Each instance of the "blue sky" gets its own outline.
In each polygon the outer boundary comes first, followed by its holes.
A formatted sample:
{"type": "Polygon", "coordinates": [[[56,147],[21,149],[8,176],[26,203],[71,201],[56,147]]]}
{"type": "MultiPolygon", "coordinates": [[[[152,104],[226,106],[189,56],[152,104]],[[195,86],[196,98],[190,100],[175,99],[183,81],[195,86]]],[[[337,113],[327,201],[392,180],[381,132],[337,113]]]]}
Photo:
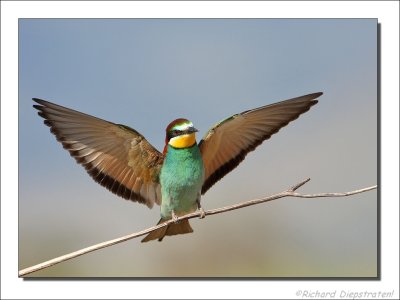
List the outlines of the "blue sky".
{"type": "MultiPolygon", "coordinates": [[[[300,190],[304,193],[346,191],[377,184],[377,37],[377,23],[374,19],[109,19],[20,19],[19,24],[19,207],[20,268],[99,242],[142,229],[157,223],[159,216],[158,208],[149,211],[145,206],[120,199],[95,183],[56,141],[32,107],[32,97],[42,98],[110,121],[125,124],[138,130],[161,151],[164,141],[164,127],[176,117],[188,117],[200,131],[200,138],[212,124],[235,113],[281,100],[317,91],[324,92],[319,104],[250,154],[243,163],[202,198],[205,209],[218,207],[278,192],[309,176],[312,181],[300,190]]],[[[143,245],[136,240],[39,272],[37,276],[359,276],[376,276],[376,191],[348,198],[301,200],[288,198],[271,203],[193,222],[194,234],[143,245]],[[195,255],[198,259],[189,259],[187,253],[195,255]]]]}

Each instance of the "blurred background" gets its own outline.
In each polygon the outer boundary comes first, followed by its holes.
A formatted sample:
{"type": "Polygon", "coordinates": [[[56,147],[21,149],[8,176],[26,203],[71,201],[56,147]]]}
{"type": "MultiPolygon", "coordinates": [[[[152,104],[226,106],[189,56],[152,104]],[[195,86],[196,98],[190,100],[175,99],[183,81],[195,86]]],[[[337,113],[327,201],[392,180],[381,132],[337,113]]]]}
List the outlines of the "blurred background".
{"type": "MultiPolygon", "coordinates": [[[[163,148],[165,127],[173,118],[184,117],[193,121],[201,136],[216,122],[238,112],[309,93],[323,91],[319,104],[249,154],[241,164],[203,196],[202,203],[206,210],[280,192],[308,177],[312,180],[298,191],[304,193],[343,192],[377,184],[377,21],[373,19],[19,19],[19,269],[86,247],[150,227],[159,220],[159,207],[150,210],[145,206],[119,198],[93,181],[56,140],[32,107],[32,97],[42,98],[114,122],[125,124],[139,131],[159,150],[163,148]]],[[[345,198],[323,198],[311,199],[287,198],[198,220],[192,219],[193,234],[165,238],[162,242],[141,243],[139,238],[76,258],[31,275],[37,277],[371,277],[377,276],[377,192],[373,191],[345,198]]]]}

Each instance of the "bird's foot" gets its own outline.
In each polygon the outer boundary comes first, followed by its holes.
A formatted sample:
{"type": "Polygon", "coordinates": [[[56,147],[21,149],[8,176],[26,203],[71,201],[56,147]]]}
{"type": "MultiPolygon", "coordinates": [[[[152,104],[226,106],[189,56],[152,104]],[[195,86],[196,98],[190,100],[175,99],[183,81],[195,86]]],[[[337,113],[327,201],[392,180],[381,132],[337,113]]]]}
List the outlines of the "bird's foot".
{"type": "Polygon", "coordinates": [[[197,204],[197,208],[198,208],[200,214],[199,218],[201,219],[205,218],[206,214],[204,210],[201,205],[200,200],[201,195],[199,193],[197,200],[196,199],[197,204]]]}
{"type": "Polygon", "coordinates": [[[198,217],[201,219],[205,218],[206,214],[203,208],[201,206],[199,209],[200,216],[198,217]]]}
{"type": "Polygon", "coordinates": [[[175,224],[178,223],[178,218],[174,211],[172,211],[171,216],[172,216],[172,220],[173,220],[175,224]]]}

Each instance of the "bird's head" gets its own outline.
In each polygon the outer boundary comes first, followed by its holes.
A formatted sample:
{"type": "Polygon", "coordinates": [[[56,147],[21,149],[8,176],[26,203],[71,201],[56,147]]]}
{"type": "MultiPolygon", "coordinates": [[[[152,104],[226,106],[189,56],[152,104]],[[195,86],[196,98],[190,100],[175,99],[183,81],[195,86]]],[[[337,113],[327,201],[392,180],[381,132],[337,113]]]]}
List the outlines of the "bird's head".
{"type": "Polygon", "coordinates": [[[165,155],[167,147],[168,144],[175,148],[185,148],[193,146],[196,142],[195,134],[198,130],[194,127],[192,122],[186,119],[180,118],[173,121],[167,126],[166,131],[166,138],[165,140],[166,144],[164,150],[165,155]]]}

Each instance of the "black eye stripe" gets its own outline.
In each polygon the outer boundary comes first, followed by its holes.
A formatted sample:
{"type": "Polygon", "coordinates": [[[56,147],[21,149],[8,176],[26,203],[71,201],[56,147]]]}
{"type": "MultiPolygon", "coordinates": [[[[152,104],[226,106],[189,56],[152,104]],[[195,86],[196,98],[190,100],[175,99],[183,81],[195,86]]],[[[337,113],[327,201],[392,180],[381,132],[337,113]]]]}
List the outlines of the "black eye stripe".
{"type": "Polygon", "coordinates": [[[183,134],[183,131],[179,130],[172,130],[170,133],[170,138],[172,138],[183,134]]]}

